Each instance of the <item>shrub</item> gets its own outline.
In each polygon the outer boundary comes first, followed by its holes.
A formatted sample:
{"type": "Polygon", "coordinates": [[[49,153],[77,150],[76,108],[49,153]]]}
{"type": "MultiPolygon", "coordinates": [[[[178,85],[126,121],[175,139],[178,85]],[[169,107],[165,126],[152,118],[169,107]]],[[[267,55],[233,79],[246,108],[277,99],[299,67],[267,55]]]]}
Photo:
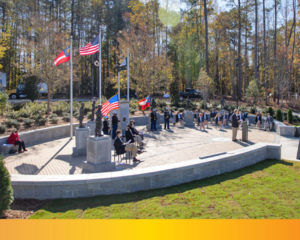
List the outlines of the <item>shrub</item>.
{"type": "Polygon", "coordinates": [[[1,134],[5,133],[6,129],[6,127],[4,125],[0,124],[0,134],[1,134]]]}
{"type": "Polygon", "coordinates": [[[29,76],[24,80],[25,82],[25,86],[24,91],[27,96],[27,98],[31,100],[32,102],[37,99],[38,99],[39,94],[38,87],[38,78],[35,76],[29,76]]]}
{"type": "Polygon", "coordinates": [[[292,111],[293,110],[289,109],[287,115],[287,121],[292,124],[293,122],[293,116],[292,111]]]}
{"type": "MultiPolygon", "coordinates": [[[[219,104],[215,101],[212,103],[212,107],[214,108],[218,107],[219,104]]],[[[227,106],[231,106],[229,105],[227,105],[227,106]]],[[[226,109],[226,108],[225,107],[225,109],[226,109]]],[[[228,110],[229,110],[229,109],[228,108],[228,110]]],[[[226,106],[226,105],[225,105],[225,106],[226,106]]]]}
{"type": "Polygon", "coordinates": [[[10,111],[5,114],[6,118],[11,119],[17,119],[17,115],[18,115],[16,111],[10,111]]]}
{"type": "Polygon", "coordinates": [[[166,101],[163,99],[156,99],[157,108],[164,109],[167,105],[166,101]]]}
{"type": "Polygon", "coordinates": [[[13,127],[19,129],[20,125],[20,124],[17,120],[13,119],[7,119],[5,122],[6,126],[9,128],[13,127]]]}
{"type": "Polygon", "coordinates": [[[24,127],[26,128],[30,128],[34,122],[34,120],[30,119],[24,119],[24,127]]]}
{"type": "Polygon", "coordinates": [[[245,106],[244,104],[240,106],[239,109],[241,112],[246,112],[247,110],[246,104],[245,106]]]}
{"type": "Polygon", "coordinates": [[[28,109],[24,108],[20,109],[22,110],[19,110],[18,114],[17,112],[18,117],[24,118],[28,118],[32,115],[31,114],[28,109]]]}
{"type": "Polygon", "coordinates": [[[13,191],[12,187],[9,173],[4,164],[4,161],[2,156],[0,159],[0,216],[2,216],[4,211],[8,209],[9,209],[10,205],[13,201],[13,191]]]}
{"type": "Polygon", "coordinates": [[[203,100],[200,102],[200,109],[207,109],[207,102],[203,100]]]}
{"type": "Polygon", "coordinates": [[[5,92],[0,92],[0,114],[3,115],[3,114],[8,102],[8,94],[5,92]]]}
{"type": "Polygon", "coordinates": [[[131,114],[135,114],[136,111],[138,107],[138,104],[136,100],[131,100],[129,104],[130,112],[131,114]]]}
{"type": "Polygon", "coordinates": [[[58,118],[57,117],[54,117],[50,118],[50,123],[53,124],[57,124],[58,120],[58,118]]]}
{"type": "Polygon", "coordinates": [[[41,115],[37,114],[36,114],[32,116],[32,120],[33,118],[35,122],[38,123],[39,119],[43,118],[42,117],[41,115]]]}
{"type": "Polygon", "coordinates": [[[31,115],[35,115],[37,114],[42,115],[46,114],[47,110],[47,104],[45,103],[27,103],[23,109],[27,110],[31,115]]]}
{"type": "Polygon", "coordinates": [[[178,111],[182,113],[183,111],[184,113],[184,108],[179,108],[178,111]]]}
{"type": "Polygon", "coordinates": [[[15,111],[18,111],[25,106],[26,103],[22,102],[21,103],[17,103],[12,105],[12,109],[15,111]]]}
{"type": "Polygon", "coordinates": [[[281,110],[279,109],[277,109],[276,114],[276,120],[281,121],[282,123],[283,119],[283,115],[281,110]]]}
{"type": "Polygon", "coordinates": [[[274,111],[272,107],[270,107],[268,108],[268,112],[273,118],[274,114],[274,111]]]}
{"type": "Polygon", "coordinates": [[[176,106],[178,106],[179,100],[179,83],[177,79],[175,79],[171,82],[170,87],[170,93],[172,101],[172,105],[173,104],[176,106]]]}
{"type": "Polygon", "coordinates": [[[287,112],[282,112],[283,114],[283,121],[287,120],[287,112]]]}
{"type": "Polygon", "coordinates": [[[64,120],[62,121],[69,122],[70,122],[70,115],[65,113],[66,114],[64,114],[62,119],[64,120]]]}
{"type": "Polygon", "coordinates": [[[252,114],[256,114],[257,110],[256,106],[252,106],[250,109],[250,111],[252,114]]]}
{"type": "Polygon", "coordinates": [[[39,126],[44,126],[45,125],[47,120],[44,118],[40,118],[36,120],[36,124],[39,126]]]}
{"type": "MultiPolygon", "coordinates": [[[[54,111],[51,111],[59,116],[63,116],[63,114],[69,112],[69,103],[65,102],[56,102],[53,106],[52,110],[54,111]]],[[[73,109],[76,110],[77,108],[77,104],[78,106],[77,102],[74,102],[74,104],[73,109]]],[[[79,110],[80,106],[78,109],[79,110]]]]}

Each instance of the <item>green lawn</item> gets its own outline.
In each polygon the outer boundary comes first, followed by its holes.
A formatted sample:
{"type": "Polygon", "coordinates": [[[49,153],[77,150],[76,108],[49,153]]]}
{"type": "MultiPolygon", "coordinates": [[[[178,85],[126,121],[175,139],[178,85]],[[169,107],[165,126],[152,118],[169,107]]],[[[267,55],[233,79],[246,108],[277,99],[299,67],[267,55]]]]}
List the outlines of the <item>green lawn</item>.
{"type": "Polygon", "coordinates": [[[92,219],[113,218],[135,218],[139,219],[158,218],[300,218],[300,163],[274,160],[269,160],[250,167],[230,173],[190,183],[168,188],[118,196],[103,196],[91,198],[81,199],[56,200],[48,202],[44,207],[31,216],[31,218],[88,218],[92,219]]]}

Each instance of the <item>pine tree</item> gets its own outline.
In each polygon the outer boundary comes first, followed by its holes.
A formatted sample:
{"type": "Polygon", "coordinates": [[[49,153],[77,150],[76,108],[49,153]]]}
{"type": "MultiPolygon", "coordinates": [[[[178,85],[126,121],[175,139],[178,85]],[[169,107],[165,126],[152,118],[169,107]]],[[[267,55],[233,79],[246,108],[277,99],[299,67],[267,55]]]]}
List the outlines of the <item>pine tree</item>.
{"type": "Polygon", "coordinates": [[[2,216],[3,212],[8,209],[10,205],[13,201],[13,190],[11,184],[10,176],[8,171],[5,166],[4,163],[3,157],[1,157],[0,162],[0,216],[2,216]]]}

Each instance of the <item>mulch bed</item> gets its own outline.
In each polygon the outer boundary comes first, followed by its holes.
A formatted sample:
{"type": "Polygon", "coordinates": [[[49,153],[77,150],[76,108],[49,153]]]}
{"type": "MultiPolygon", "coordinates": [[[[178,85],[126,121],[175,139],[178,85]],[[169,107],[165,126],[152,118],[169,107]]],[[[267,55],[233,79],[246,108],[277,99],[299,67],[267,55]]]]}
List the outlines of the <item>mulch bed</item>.
{"type": "Polygon", "coordinates": [[[9,210],[8,210],[4,212],[4,216],[1,218],[8,219],[25,219],[29,217],[36,211],[44,206],[47,202],[48,201],[30,200],[15,200],[12,204],[9,210]]]}

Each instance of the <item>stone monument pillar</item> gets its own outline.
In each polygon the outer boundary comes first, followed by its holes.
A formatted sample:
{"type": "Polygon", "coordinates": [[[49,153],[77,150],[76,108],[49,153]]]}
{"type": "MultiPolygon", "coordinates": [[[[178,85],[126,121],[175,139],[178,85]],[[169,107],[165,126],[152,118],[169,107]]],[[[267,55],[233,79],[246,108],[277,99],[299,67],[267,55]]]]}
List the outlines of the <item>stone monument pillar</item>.
{"type": "Polygon", "coordinates": [[[300,160],[300,139],[298,145],[297,155],[296,159],[300,160]]]}
{"type": "Polygon", "coordinates": [[[125,134],[126,129],[128,124],[129,124],[129,101],[120,101],[119,106],[120,104],[120,108],[118,112],[118,117],[120,121],[120,126],[122,130],[122,134],[125,134]]]}
{"type": "Polygon", "coordinates": [[[92,172],[103,172],[110,171],[114,169],[114,165],[111,161],[111,150],[112,142],[110,136],[106,136],[96,137],[92,136],[87,139],[87,161],[85,162],[84,163],[83,167],[85,171],[92,172]]]}
{"type": "Polygon", "coordinates": [[[87,140],[90,134],[90,129],[87,127],[83,127],[85,128],[76,128],[75,133],[75,146],[73,149],[73,154],[72,154],[74,157],[86,155],[87,151],[87,140]]]}
{"type": "Polygon", "coordinates": [[[188,111],[190,110],[186,111],[185,110],[184,118],[185,126],[190,127],[194,127],[194,115],[193,111],[188,111]]]}
{"type": "Polygon", "coordinates": [[[86,125],[90,130],[90,136],[94,135],[95,134],[96,122],[94,121],[88,121],[86,125]]]}
{"type": "Polygon", "coordinates": [[[247,142],[248,140],[248,126],[246,121],[243,121],[242,124],[242,140],[243,142],[247,142]]]}

